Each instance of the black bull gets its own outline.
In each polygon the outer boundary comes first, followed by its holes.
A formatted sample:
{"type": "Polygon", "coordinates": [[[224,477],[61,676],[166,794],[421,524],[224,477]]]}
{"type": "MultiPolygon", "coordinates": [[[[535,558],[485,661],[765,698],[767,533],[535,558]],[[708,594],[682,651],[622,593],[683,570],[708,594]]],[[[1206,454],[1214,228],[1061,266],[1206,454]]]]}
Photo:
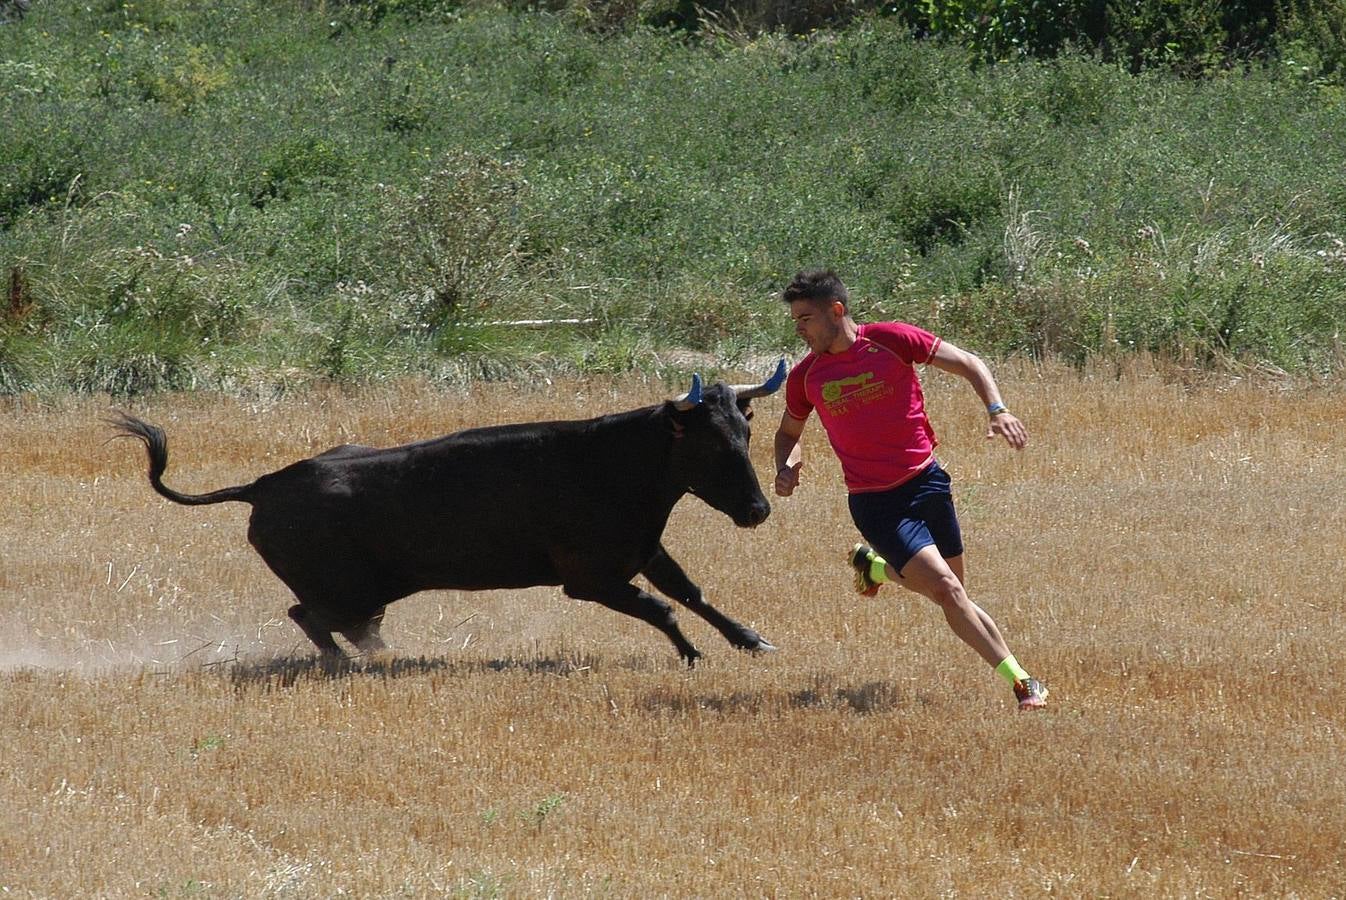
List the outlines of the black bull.
{"type": "Polygon", "coordinates": [[[694,494],[744,528],[762,524],[771,510],[748,458],[750,400],[777,391],[784,376],[784,361],[763,385],[734,387],[718,383],[702,391],[698,377],[688,395],[661,404],[586,420],[519,424],[475,429],[389,449],[344,445],[241,485],[194,496],[163,485],[168,442],[162,429],[125,414],[110,422],[121,435],[137,437],[148,449],[150,485],[163,497],[188,506],[239,500],[253,505],[247,539],[298,600],[288,614],[323,654],[343,655],[332,634],[339,632],[362,653],[385,647],[378,631],[388,603],[426,589],[481,590],[560,584],[569,597],[596,602],[661,629],[690,665],[701,655],[678,627],[669,604],[629,583],[638,574],[717,628],[734,647],[750,650],[776,649],[756,632],[716,610],[662,545],[661,536],[673,507],[685,493],[694,494]]]}

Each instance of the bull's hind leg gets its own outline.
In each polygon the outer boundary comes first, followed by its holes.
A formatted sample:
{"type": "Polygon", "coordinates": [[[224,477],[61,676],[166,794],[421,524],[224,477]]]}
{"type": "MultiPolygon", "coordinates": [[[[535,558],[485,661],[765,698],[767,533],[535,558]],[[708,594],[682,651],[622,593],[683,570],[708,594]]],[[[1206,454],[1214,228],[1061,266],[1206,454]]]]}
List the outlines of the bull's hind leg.
{"type": "Polygon", "coordinates": [[[326,657],[344,658],[345,655],[334,639],[331,631],[318,625],[302,604],[296,604],[287,611],[289,616],[326,657]]]}
{"type": "Polygon", "coordinates": [[[253,513],[248,538],[268,566],[290,589],[299,603],[289,608],[289,616],[325,657],[343,659],[346,655],[333,636],[340,633],[364,653],[385,647],[379,632],[386,604],[406,593],[398,591],[386,574],[375,569],[347,539],[330,516],[307,529],[292,528],[287,518],[278,522],[265,519],[258,510],[253,513]]]}
{"type": "Polygon", "coordinates": [[[380,607],[375,614],[362,624],[349,629],[342,630],[341,634],[355,646],[361,653],[368,654],[385,649],[387,645],[381,637],[380,630],[386,607],[380,607]]]}
{"type": "Polygon", "coordinates": [[[701,590],[686,574],[677,562],[672,558],[661,544],[654,556],[641,572],[655,588],[673,598],[717,628],[734,647],[754,651],[773,651],[777,648],[752,629],[745,626],[722,613],[705,600],[701,590]]]}
{"type": "Polygon", "coordinates": [[[598,586],[576,585],[567,583],[563,589],[567,595],[576,599],[597,602],[613,610],[642,620],[658,628],[672,641],[682,658],[691,666],[701,655],[687,639],[678,626],[669,604],[627,583],[598,586]]]}

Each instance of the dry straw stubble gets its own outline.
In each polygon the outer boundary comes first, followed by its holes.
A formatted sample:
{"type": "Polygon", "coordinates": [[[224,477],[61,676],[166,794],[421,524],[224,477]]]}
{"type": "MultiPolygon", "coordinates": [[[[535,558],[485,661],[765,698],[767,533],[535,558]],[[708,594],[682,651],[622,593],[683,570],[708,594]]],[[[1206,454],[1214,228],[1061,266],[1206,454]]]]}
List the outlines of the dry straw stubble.
{"type": "MultiPolygon", "coordinates": [[[[665,542],[723,610],[763,631],[782,651],[761,658],[737,653],[690,613],[679,618],[708,659],[690,672],[653,628],[565,599],[557,590],[422,594],[392,606],[385,629],[393,651],[334,670],[312,664],[308,645],[283,615],[291,599],[245,543],[245,507],[178,508],[151,494],[138,446],[106,442],[105,403],[73,400],[51,408],[12,403],[0,426],[0,461],[12,500],[0,508],[1,759],[0,886],[21,894],[307,896],[411,894],[608,896],[1109,894],[1334,896],[1342,891],[1345,696],[1339,640],[1346,547],[1346,449],[1340,387],[1181,381],[1150,369],[1080,375],[1026,368],[1002,373],[1003,388],[1034,434],[1022,455],[982,441],[984,423],[966,386],[932,371],[925,380],[965,524],[971,593],[1000,623],[1019,657],[1054,688],[1046,714],[1015,715],[1006,688],[951,636],[930,604],[888,587],[873,601],[852,596],[841,554],[853,539],[838,473],[815,423],[806,435],[805,485],[758,530],[742,531],[691,497],[677,508],[665,542]]],[[[172,449],[167,481],[187,491],[238,483],[342,441],[386,445],[485,423],[593,415],[659,399],[660,386],[631,382],[445,393],[414,385],[353,395],[316,393],[266,404],[198,397],[157,399],[137,411],[166,426],[172,449]]],[[[765,474],[779,397],[760,402],[754,456],[765,474]]]]}

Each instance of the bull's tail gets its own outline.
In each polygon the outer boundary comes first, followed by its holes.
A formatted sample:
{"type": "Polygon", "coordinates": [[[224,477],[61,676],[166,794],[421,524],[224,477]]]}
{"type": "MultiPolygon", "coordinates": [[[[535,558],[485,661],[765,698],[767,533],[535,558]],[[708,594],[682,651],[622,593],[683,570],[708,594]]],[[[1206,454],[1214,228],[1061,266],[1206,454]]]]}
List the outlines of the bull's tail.
{"type": "Polygon", "coordinates": [[[166,486],[161,480],[167,464],[168,452],[166,435],[161,428],[120,411],[113,417],[106,420],[120,436],[129,436],[137,439],[145,445],[149,459],[149,481],[156,492],[174,502],[185,505],[201,505],[232,501],[249,502],[252,485],[234,486],[202,494],[184,494],[166,486]]]}

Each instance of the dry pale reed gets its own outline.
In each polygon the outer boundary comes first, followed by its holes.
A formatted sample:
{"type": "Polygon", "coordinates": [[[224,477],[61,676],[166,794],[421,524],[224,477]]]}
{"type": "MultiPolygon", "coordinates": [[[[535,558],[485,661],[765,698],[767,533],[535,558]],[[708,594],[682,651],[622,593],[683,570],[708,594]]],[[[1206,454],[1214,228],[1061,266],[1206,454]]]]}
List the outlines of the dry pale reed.
{"type": "MultiPolygon", "coordinates": [[[[1346,705],[1341,622],[1346,564],[1346,393],[1340,386],[1192,379],[1151,365],[1072,372],[1025,367],[1000,373],[1007,398],[1034,433],[1023,454],[983,441],[984,417],[966,384],[932,371],[925,380],[964,522],[971,593],[999,622],[1020,659],[1053,688],[1044,713],[1018,715],[1006,686],[950,634],[933,605],[890,586],[872,601],[853,596],[842,554],[854,539],[837,467],[815,422],[806,434],[805,485],[758,530],[742,531],[692,497],[676,509],[665,543],[723,611],[761,630],[781,651],[758,657],[738,653],[689,612],[679,618],[707,660],[688,671],[657,630],[550,590],[421,594],[391,606],[385,628],[391,652],[325,669],[284,613],[292,599],[245,543],[246,506],[176,507],[150,492],[139,445],[107,441],[107,401],[9,402],[0,423],[0,817],[0,893],[19,896],[666,896],[1341,896],[1346,889],[1346,705]]],[[[390,445],[477,424],[594,415],[658,400],[665,387],[633,382],[451,391],[412,385],[347,395],[333,390],[261,403],[196,396],[149,400],[135,410],[167,428],[171,449],[167,482],[189,492],[239,483],[341,441],[390,445]]],[[[780,397],[759,401],[754,455],[765,476],[780,397]]]]}

